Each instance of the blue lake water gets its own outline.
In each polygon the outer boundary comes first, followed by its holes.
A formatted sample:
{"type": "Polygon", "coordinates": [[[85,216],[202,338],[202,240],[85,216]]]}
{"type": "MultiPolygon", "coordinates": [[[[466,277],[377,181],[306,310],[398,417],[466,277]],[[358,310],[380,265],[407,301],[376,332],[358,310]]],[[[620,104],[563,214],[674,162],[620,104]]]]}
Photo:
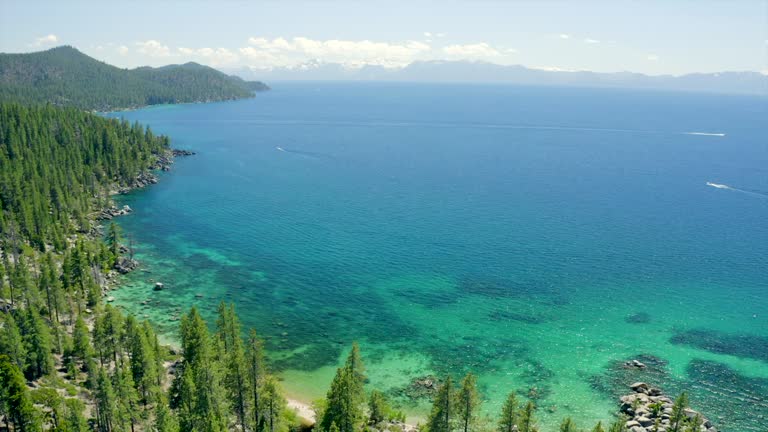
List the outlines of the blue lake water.
{"type": "Polygon", "coordinates": [[[478,373],[486,411],[494,415],[508,391],[536,399],[541,424],[550,427],[569,414],[584,428],[616,411],[616,397],[632,380],[647,379],[673,393],[690,390],[692,402],[726,431],[763,431],[768,415],[768,98],[594,89],[376,83],[278,83],[254,99],[225,103],[167,106],[109,114],[141,122],[172,138],[173,147],[197,151],[198,155],[179,159],[157,186],[120,198],[136,211],[118,221],[135,242],[144,269],[129,275],[126,286],[114,293],[118,304],[151,320],[172,337],[178,313],[195,303],[210,317],[221,300],[234,302],[244,323],[261,331],[288,394],[308,401],[324,394],[335,368],[354,339],[361,343],[372,387],[386,390],[417,420],[430,402],[404,396],[411,379],[430,374],[478,373]],[[651,366],[643,371],[622,369],[621,362],[640,357],[651,366]],[[169,289],[153,292],[153,281],[162,281],[169,289]]]}

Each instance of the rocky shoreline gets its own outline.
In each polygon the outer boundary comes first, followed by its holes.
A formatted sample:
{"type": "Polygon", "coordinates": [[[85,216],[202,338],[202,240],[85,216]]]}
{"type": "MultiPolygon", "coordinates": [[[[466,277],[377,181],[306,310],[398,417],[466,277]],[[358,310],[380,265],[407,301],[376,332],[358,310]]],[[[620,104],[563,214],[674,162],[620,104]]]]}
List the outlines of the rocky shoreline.
{"type": "MultiPolygon", "coordinates": [[[[157,160],[145,171],[139,174],[129,185],[120,187],[110,192],[111,195],[126,194],[134,190],[143,188],[158,182],[158,178],[153,171],[170,171],[172,165],[175,161],[175,157],[195,156],[196,152],[180,149],[169,149],[165,153],[158,155],[157,160]]],[[[109,303],[113,298],[107,295],[113,288],[113,284],[119,275],[124,275],[139,268],[139,262],[133,258],[126,246],[120,245],[120,255],[117,259],[112,269],[107,272],[100,283],[103,296],[109,303]]],[[[96,218],[98,222],[109,221],[114,218],[132,213],[133,209],[126,205],[119,209],[115,204],[101,210],[96,218]]],[[[102,227],[94,227],[93,235],[102,235],[102,227]]]]}
{"type": "MultiPolygon", "coordinates": [[[[642,382],[638,382],[631,385],[632,393],[620,397],[620,412],[627,416],[625,427],[628,432],[666,432],[674,430],[672,421],[674,401],[659,389],[642,382]]],[[[690,408],[684,408],[685,421],[692,421],[697,418],[701,421],[699,432],[718,432],[711,422],[701,413],[690,408]]],[[[679,430],[690,430],[681,428],[679,430]]]]}

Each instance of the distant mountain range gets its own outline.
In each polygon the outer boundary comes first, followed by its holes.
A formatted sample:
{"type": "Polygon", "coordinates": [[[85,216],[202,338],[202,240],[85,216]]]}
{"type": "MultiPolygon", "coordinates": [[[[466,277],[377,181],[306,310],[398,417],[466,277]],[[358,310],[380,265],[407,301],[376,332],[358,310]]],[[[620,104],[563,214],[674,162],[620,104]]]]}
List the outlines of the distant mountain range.
{"type": "Polygon", "coordinates": [[[554,71],[529,68],[517,65],[507,66],[484,62],[452,61],[419,61],[399,69],[370,66],[359,68],[350,68],[334,63],[310,62],[294,67],[285,67],[269,69],[231,69],[227,72],[246,79],[281,80],[364,80],[431,82],[469,82],[506,83],[524,85],[600,87],[671,90],[705,92],[753,94],[768,95],[768,76],[755,72],[696,73],[679,76],[666,75],[654,76],[628,72],[610,73],[601,73],[585,71],[554,71]]]}
{"type": "Polygon", "coordinates": [[[62,46],[45,51],[21,54],[0,54],[0,101],[7,100],[25,103],[48,103],[72,106],[84,109],[105,111],[121,108],[131,108],[155,104],[216,101],[252,97],[254,91],[267,90],[267,86],[260,82],[249,82],[234,76],[230,76],[212,68],[195,63],[172,65],[156,68],[144,67],[133,69],[122,69],[94,59],[69,46],[62,46]]]}

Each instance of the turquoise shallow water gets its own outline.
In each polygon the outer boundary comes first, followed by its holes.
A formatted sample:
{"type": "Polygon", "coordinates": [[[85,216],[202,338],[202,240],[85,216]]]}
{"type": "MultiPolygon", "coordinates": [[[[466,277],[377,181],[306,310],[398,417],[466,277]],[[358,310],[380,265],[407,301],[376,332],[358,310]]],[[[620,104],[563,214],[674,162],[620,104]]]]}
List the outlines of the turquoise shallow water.
{"type": "Polygon", "coordinates": [[[130,275],[124,288],[114,293],[117,303],[152,320],[173,337],[177,312],[195,303],[211,316],[219,300],[234,301],[243,321],[267,336],[272,360],[290,394],[309,400],[322,396],[345,349],[356,339],[362,346],[372,385],[388,391],[416,418],[424,414],[427,401],[411,401],[401,392],[411,379],[428,374],[477,372],[488,412],[494,414],[507,391],[536,396],[542,423],[550,426],[569,414],[583,425],[611,418],[617,394],[633,379],[651,379],[671,392],[691,390],[694,405],[704,409],[726,431],[759,431],[768,420],[768,129],[768,103],[765,98],[584,89],[525,88],[509,86],[330,83],[280,83],[251,100],[201,105],[167,106],[110,114],[141,122],[172,137],[174,147],[195,150],[199,155],[180,159],[157,186],[120,198],[136,211],[118,221],[135,241],[143,269],[130,275]],[[639,356],[655,366],[642,373],[623,369],[616,364],[639,356]],[[154,281],[163,281],[169,289],[157,293],[151,290],[154,281]],[[729,189],[710,187],[707,182],[729,185],[729,189]],[[689,132],[718,133],[726,136],[696,135],[689,132]]]}

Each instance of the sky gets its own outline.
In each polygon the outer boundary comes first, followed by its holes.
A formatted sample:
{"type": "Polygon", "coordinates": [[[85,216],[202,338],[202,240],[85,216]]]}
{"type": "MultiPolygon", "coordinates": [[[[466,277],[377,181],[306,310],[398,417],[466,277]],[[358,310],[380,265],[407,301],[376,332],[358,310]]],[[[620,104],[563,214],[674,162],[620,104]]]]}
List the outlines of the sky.
{"type": "Polygon", "coordinates": [[[87,54],[120,67],[155,66],[193,61],[222,69],[296,67],[311,62],[341,63],[350,69],[370,64],[399,69],[414,61],[439,60],[483,61],[551,70],[630,71],[654,75],[730,71],[759,71],[768,74],[768,0],[683,0],[609,1],[423,0],[353,1],[339,0],[183,1],[18,1],[0,0],[0,52],[32,52],[69,44],[87,54]]]}

